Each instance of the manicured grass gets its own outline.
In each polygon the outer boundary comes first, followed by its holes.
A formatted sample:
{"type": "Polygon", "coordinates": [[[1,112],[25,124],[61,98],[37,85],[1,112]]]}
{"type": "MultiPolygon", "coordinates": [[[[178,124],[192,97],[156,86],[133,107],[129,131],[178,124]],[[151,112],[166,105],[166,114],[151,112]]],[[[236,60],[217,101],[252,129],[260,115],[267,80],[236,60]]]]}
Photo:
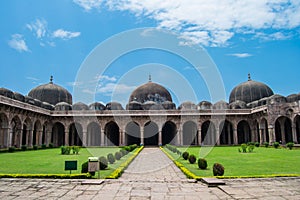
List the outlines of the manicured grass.
{"type": "MultiPolygon", "coordinates": [[[[96,157],[105,156],[109,153],[114,153],[120,150],[122,148],[115,147],[107,148],[81,148],[79,155],[72,154],[70,155],[61,155],[61,152],[60,148],[41,150],[22,151],[11,153],[0,153],[0,174],[69,174],[70,172],[64,170],[64,165],[66,160],[77,160],[77,170],[72,171],[72,174],[81,174],[81,165],[88,160],[88,157],[94,156],[96,157]]],[[[117,161],[113,164],[109,164],[107,170],[100,170],[100,178],[104,178],[114,171],[122,163],[133,153],[129,153],[129,154],[121,158],[121,160],[117,161]]]]}
{"type": "Polygon", "coordinates": [[[182,147],[178,148],[181,152],[187,151],[191,154],[193,154],[198,158],[203,157],[207,160],[208,164],[208,170],[199,170],[197,163],[191,164],[186,160],[173,153],[166,148],[165,149],[174,159],[181,163],[194,174],[201,177],[213,176],[212,169],[213,164],[217,162],[221,164],[225,167],[225,176],[254,176],[258,175],[289,174],[300,174],[300,149],[289,150],[284,148],[277,149],[271,148],[260,147],[254,149],[254,152],[250,153],[239,153],[238,150],[239,147],[216,147],[212,148],[206,147],[193,147],[185,148],[182,147]]]}

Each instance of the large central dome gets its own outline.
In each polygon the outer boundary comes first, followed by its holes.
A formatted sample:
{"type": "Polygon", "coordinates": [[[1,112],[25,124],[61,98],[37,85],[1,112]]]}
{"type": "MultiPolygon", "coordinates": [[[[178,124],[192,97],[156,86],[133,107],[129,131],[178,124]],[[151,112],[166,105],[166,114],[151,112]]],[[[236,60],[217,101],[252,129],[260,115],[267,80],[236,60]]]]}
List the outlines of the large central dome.
{"type": "Polygon", "coordinates": [[[151,82],[151,80],[149,80],[149,82],[140,86],[132,92],[131,96],[130,94],[129,102],[136,101],[134,102],[144,103],[150,101],[158,103],[162,103],[167,101],[172,102],[172,98],[170,94],[167,89],[160,85],[156,83],[151,82]]]}
{"type": "Polygon", "coordinates": [[[69,104],[72,104],[72,95],[64,88],[60,86],[53,83],[52,80],[53,78],[51,77],[49,82],[50,83],[41,85],[31,90],[28,94],[28,96],[32,97],[32,98],[40,100],[40,101],[50,103],[50,104],[55,105],[60,102],[65,102],[69,104]]]}
{"type": "Polygon", "coordinates": [[[229,100],[230,103],[237,101],[244,101],[245,103],[249,103],[263,98],[266,97],[272,96],[274,94],[270,87],[263,83],[251,80],[250,75],[248,75],[248,81],[245,82],[240,84],[234,88],[231,92],[229,100]]]}

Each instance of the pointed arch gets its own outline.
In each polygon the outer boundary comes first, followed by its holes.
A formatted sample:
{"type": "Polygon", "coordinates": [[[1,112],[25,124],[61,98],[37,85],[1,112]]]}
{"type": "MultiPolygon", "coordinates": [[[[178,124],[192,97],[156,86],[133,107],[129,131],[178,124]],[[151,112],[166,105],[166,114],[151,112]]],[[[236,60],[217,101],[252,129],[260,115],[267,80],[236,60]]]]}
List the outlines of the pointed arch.
{"type": "Polygon", "coordinates": [[[126,126],[125,131],[125,144],[128,145],[137,144],[138,146],[141,142],[140,137],[140,127],[138,123],[134,121],[129,122],[126,126]]]}
{"type": "Polygon", "coordinates": [[[216,129],[214,123],[209,120],[208,120],[203,123],[202,122],[201,129],[201,137],[202,145],[215,145],[216,143],[216,129]]]}
{"type": "Polygon", "coordinates": [[[197,124],[194,122],[192,121],[188,121],[183,124],[183,145],[197,145],[197,124]]]}
{"type": "Polygon", "coordinates": [[[11,126],[12,134],[10,143],[11,145],[12,146],[20,148],[21,144],[21,133],[22,127],[20,118],[18,116],[14,116],[11,121],[11,126]]]}
{"type": "Polygon", "coordinates": [[[249,124],[246,120],[242,120],[238,123],[237,127],[238,141],[239,144],[251,142],[251,130],[249,124]]]}
{"type": "Polygon", "coordinates": [[[39,145],[41,144],[41,140],[42,134],[39,133],[43,133],[41,131],[42,128],[41,123],[39,120],[36,120],[33,127],[33,136],[32,145],[39,145]]]}
{"type": "Polygon", "coordinates": [[[52,128],[51,141],[51,142],[54,146],[58,147],[59,146],[65,145],[65,127],[62,123],[58,122],[54,123],[54,124],[52,128]]]}
{"type": "Polygon", "coordinates": [[[151,121],[150,121],[146,123],[144,127],[144,142],[145,146],[148,145],[158,145],[158,126],[155,122],[151,121]]]}
{"type": "Polygon", "coordinates": [[[9,146],[9,142],[8,140],[9,136],[8,127],[8,118],[4,113],[0,113],[0,149],[3,148],[7,148],[9,146]]]}
{"type": "Polygon", "coordinates": [[[83,142],[82,144],[83,131],[82,126],[80,123],[77,122],[75,123],[70,124],[69,129],[69,141],[68,141],[70,146],[82,146],[83,142]]]}
{"type": "Polygon", "coordinates": [[[162,131],[162,145],[168,144],[177,145],[177,140],[176,142],[177,136],[177,131],[176,124],[171,121],[167,121],[163,126],[162,131]]]}
{"type": "Polygon", "coordinates": [[[232,123],[227,120],[220,122],[219,128],[221,135],[220,133],[220,138],[219,138],[221,146],[222,145],[232,145],[234,143],[233,138],[233,127],[232,123]]]}
{"type": "Polygon", "coordinates": [[[112,121],[108,122],[105,126],[105,134],[106,146],[119,146],[120,143],[119,139],[120,135],[119,131],[119,127],[116,122],[112,121]]]}
{"type": "Polygon", "coordinates": [[[95,122],[92,122],[88,124],[87,129],[87,146],[100,146],[101,144],[101,128],[99,124],[95,122]]]}
{"type": "Polygon", "coordinates": [[[297,142],[299,145],[300,141],[300,115],[298,115],[294,118],[294,122],[296,131],[296,138],[294,139],[296,143],[297,142]]]}
{"type": "Polygon", "coordinates": [[[289,142],[293,142],[292,130],[292,126],[291,119],[285,116],[281,116],[277,118],[275,122],[275,132],[276,142],[278,142],[284,144],[288,143],[289,142]]]}

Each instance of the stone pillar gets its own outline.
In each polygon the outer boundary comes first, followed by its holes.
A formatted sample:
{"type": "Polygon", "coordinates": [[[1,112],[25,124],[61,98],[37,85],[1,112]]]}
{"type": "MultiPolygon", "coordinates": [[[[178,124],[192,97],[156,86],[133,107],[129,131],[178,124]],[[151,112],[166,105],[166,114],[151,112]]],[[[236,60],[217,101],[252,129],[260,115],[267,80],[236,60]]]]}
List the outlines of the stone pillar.
{"type": "Polygon", "coordinates": [[[298,142],[297,138],[296,125],[292,125],[292,133],[293,141],[296,145],[299,141],[298,142]]]}
{"type": "Polygon", "coordinates": [[[235,127],[233,130],[233,135],[234,145],[238,145],[238,139],[237,130],[235,127]]]}
{"type": "Polygon", "coordinates": [[[69,146],[70,145],[69,142],[69,132],[67,131],[65,131],[65,146],[69,146]]]}
{"type": "Polygon", "coordinates": [[[227,126],[228,140],[228,145],[232,145],[231,139],[232,141],[231,136],[231,130],[230,125],[227,126]]]}
{"type": "Polygon", "coordinates": [[[202,143],[202,137],[201,132],[201,128],[199,128],[198,131],[198,145],[200,146],[202,143]]]}
{"type": "Polygon", "coordinates": [[[280,131],[281,129],[280,133],[281,131],[282,144],[286,144],[285,132],[285,128],[284,123],[283,121],[281,124],[280,122],[280,131]]]}
{"type": "Polygon", "coordinates": [[[82,137],[82,146],[85,147],[87,146],[87,131],[85,130],[81,133],[83,134],[82,137]]]}
{"type": "Polygon", "coordinates": [[[123,146],[123,132],[120,128],[119,131],[119,146],[123,146]]]}
{"type": "Polygon", "coordinates": [[[160,130],[158,134],[158,145],[161,146],[162,144],[162,131],[160,130]]]}
{"type": "Polygon", "coordinates": [[[38,138],[37,145],[40,146],[42,145],[43,131],[44,130],[39,130],[38,133],[39,137],[38,138]]]}
{"type": "Polygon", "coordinates": [[[268,128],[269,135],[269,139],[270,141],[269,142],[271,146],[275,141],[275,135],[274,128],[271,124],[268,128]]]}
{"type": "Polygon", "coordinates": [[[33,145],[33,130],[28,130],[28,142],[27,146],[30,147],[34,146],[33,145]]]}
{"type": "Polygon", "coordinates": [[[180,135],[179,130],[176,130],[176,145],[180,145],[179,146],[181,145],[180,140],[180,135]]]}
{"type": "Polygon", "coordinates": [[[9,148],[10,147],[11,147],[13,143],[12,140],[12,136],[13,132],[12,128],[8,128],[7,133],[8,131],[7,143],[9,148]]]}
{"type": "Polygon", "coordinates": [[[141,126],[140,129],[140,135],[141,133],[140,138],[140,143],[144,145],[144,127],[141,126]]]}
{"type": "Polygon", "coordinates": [[[125,131],[122,131],[122,146],[125,146],[126,144],[126,142],[125,131]]]}
{"type": "Polygon", "coordinates": [[[262,145],[266,139],[265,138],[264,129],[259,129],[260,141],[258,142],[262,145]]]}
{"type": "Polygon", "coordinates": [[[105,140],[104,135],[104,129],[101,129],[100,132],[100,146],[104,146],[105,142],[103,141],[105,140]]]}
{"type": "Polygon", "coordinates": [[[216,145],[220,145],[220,134],[219,130],[220,132],[219,127],[218,125],[216,128],[215,138],[216,136],[216,145]]]}

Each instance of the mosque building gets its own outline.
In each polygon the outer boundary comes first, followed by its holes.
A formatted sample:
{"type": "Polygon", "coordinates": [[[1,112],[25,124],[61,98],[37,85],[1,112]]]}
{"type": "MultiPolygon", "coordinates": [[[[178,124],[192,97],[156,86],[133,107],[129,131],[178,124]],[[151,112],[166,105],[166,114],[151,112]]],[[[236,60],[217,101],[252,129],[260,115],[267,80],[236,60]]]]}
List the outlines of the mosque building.
{"type": "Polygon", "coordinates": [[[178,106],[173,103],[171,94],[166,88],[150,80],[146,83],[136,88],[131,94],[125,109],[119,102],[110,102],[105,105],[95,102],[89,105],[79,102],[73,103],[71,94],[64,88],[54,83],[52,77],[49,83],[41,85],[33,89],[25,96],[5,88],[0,88],[0,148],[4,149],[12,146],[19,147],[23,145],[31,146],[51,143],[55,146],[67,145],[90,146],[120,146],[133,144],[156,145],[172,144],[177,145],[235,145],[250,142],[268,143],[280,142],[284,145],[288,142],[300,143],[300,94],[292,94],[286,97],[274,93],[270,87],[263,83],[252,80],[249,75],[248,80],[236,86],[230,93],[229,102],[221,101],[214,103],[202,101],[197,104],[190,102],[183,102],[178,106]]]}

